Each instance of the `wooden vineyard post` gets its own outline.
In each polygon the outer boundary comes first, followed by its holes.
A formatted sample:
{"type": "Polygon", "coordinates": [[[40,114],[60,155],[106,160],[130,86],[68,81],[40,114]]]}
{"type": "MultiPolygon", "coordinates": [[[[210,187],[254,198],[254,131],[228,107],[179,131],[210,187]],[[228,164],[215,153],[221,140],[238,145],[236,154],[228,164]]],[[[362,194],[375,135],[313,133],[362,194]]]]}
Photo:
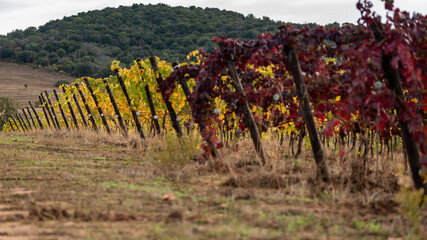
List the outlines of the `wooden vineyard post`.
{"type": "Polygon", "coordinates": [[[25,111],[24,112],[24,108],[22,109],[21,109],[24,115],[24,116],[28,123],[29,130],[32,130],[33,129],[30,121],[25,111]]]}
{"type": "Polygon", "coordinates": [[[9,118],[9,122],[12,130],[17,130],[19,131],[19,128],[16,124],[15,122],[15,126],[14,128],[13,120],[12,122],[11,118],[9,118]],[[16,129],[15,128],[16,127],[16,129]]]}
{"type": "MultiPolygon", "coordinates": [[[[45,106],[42,106],[42,109],[45,117],[48,124],[49,128],[52,128],[50,121],[50,120],[46,111],[46,110],[45,106]]],[[[43,105],[43,102],[40,96],[39,95],[39,100],[42,105],[43,105]]]]}
{"type": "Polygon", "coordinates": [[[79,88],[79,84],[77,83],[75,83],[76,86],[79,92],[81,98],[84,104],[88,114],[90,120],[92,124],[92,128],[96,131],[98,131],[98,129],[95,121],[91,111],[85,97],[83,93],[79,88]]]}
{"type": "Polygon", "coordinates": [[[92,97],[98,110],[98,112],[100,115],[104,126],[108,133],[111,133],[109,126],[102,109],[99,104],[99,102],[92,88],[89,83],[88,79],[85,76],[84,81],[86,85],[86,86],[91,94],[92,97]]]}
{"type": "Polygon", "coordinates": [[[20,125],[23,131],[24,132],[28,131],[27,126],[26,128],[25,124],[21,119],[19,114],[16,114],[16,119],[17,117],[18,122],[20,125]]]}
{"type": "Polygon", "coordinates": [[[11,115],[12,120],[14,123],[18,131],[21,131],[17,123],[15,118],[12,116],[11,115]]]}
{"type": "Polygon", "coordinates": [[[21,131],[22,128],[22,132],[25,132],[25,129],[24,129],[22,124],[20,120],[17,116],[17,113],[14,117],[13,115],[12,118],[16,124],[19,130],[21,131]]]}
{"type": "Polygon", "coordinates": [[[146,139],[145,138],[142,127],[138,118],[138,116],[136,112],[137,111],[132,108],[131,100],[128,94],[127,89],[125,85],[123,80],[119,74],[118,69],[115,69],[115,72],[120,85],[124,94],[126,98],[134,120],[135,124],[136,127],[139,134],[142,139],[146,139]]]}
{"type": "Polygon", "coordinates": [[[35,130],[37,130],[37,126],[32,115],[30,110],[29,107],[26,107],[28,114],[29,115],[35,130]]]}
{"type": "MultiPolygon", "coordinates": [[[[265,153],[262,146],[260,133],[259,132],[254,118],[250,110],[250,107],[247,100],[243,105],[243,111],[244,117],[249,129],[251,137],[255,146],[255,148],[258,154],[261,158],[263,164],[265,164],[266,160],[265,153]]],[[[235,88],[237,92],[238,92],[243,95],[243,99],[247,99],[246,95],[242,86],[241,82],[239,78],[233,61],[231,60],[227,60],[227,67],[235,88]]]]}
{"type": "Polygon", "coordinates": [[[41,130],[45,129],[44,128],[43,124],[33,105],[30,100],[29,103],[29,104],[36,118],[41,130]]]}
{"type": "MultiPolygon", "coordinates": [[[[180,80],[180,84],[186,97],[186,98],[188,102],[188,98],[191,93],[191,91],[187,83],[187,79],[183,78],[181,79],[180,80]]],[[[172,63],[172,66],[174,69],[179,67],[179,63],[176,61],[172,63]]]]}
{"type": "MultiPolygon", "coordinates": [[[[182,136],[182,132],[176,113],[172,106],[171,102],[168,100],[164,100],[165,103],[171,119],[173,128],[174,128],[178,136],[180,137],[182,136]]],[[[149,58],[150,62],[155,73],[156,77],[157,84],[160,84],[163,80],[161,73],[160,74],[159,69],[156,58],[153,56],[149,58]]],[[[163,98],[165,97],[163,92],[161,92],[163,98]]]]}
{"type": "MultiPolygon", "coordinates": [[[[79,129],[78,121],[71,103],[68,98],[69,97],[66,97],[66,101],[67,101],[70,112],[73,119],[74,124],[77,129],[79,129]]],[[[83,124],[84,123],[86,122],[83,117],[82,112],[80,106],[81,105],[77,105],[78,103],[77,98],[76,100],[74,93],[73,95],[73,99],[76,103],[76,107],[77,106],[83,120],[83,124]]],[[[66,92],[65,87],[62,88],[64,95],[66,92]]],[[[86,126],[88,125],[86,124],[85,124],[86,126]]]]}
{"type": "Polygon", "coordinates": [[[86,128],[88,127],[88,123],[87,122],[84,114],[80,104],[78,100],[76,95],[74,93],[73,95],[73,99],[79,112],[79,116],[81,117],[82,121],[86,128]]]}
{"type": "Polygon", "coordinates": [[[46,120],[49,128],[52,128],[48,115],[44,106],[42,106],[42,109],[46,120]]]}
{"type": "Polygon", "coordinates": [[[41,104],[44,104],[43,108],[49,125],[50,127],[50,120],[52,121],[52,125],[53,125],[56,130],[57,128],[57,127],[54,120],[53,119],[52,113],[51,113],[49,108],[48,105],[48,104],[44,98],[43,94],[41,92],[40,100],[41,104]],[[49,117],[50,115],[50,119],[49,121],[49,117]],[[47,115],[46,113],[47,111],[47,115]]]}
{"type": "Polygon", "coordinates": [[[26,122],[25,121],[21,114],[18,113],[17,116],[18,118],[22,123],[26,131],[29,131],[29,129],[26,122]]]}
{"type": "MultiPolygon", "coordinates": [[[[185,78],[181,78],[180,80],[179,78],[179,82],[182,88],[187,101],[189,101],[189,97],[191,93],[191,91],[188,85],[187,80],[189,79],[185,78]]],[[[172,63],[172,66],[174,69],[179,67],[179,63],[176,61],[172,63]]],[[[216,151],[212,151],[212,155],[215,157],[217,156],[216,151]]],[[[201,127],[200,131],[204,130],[201,127]]],[[[189,131],[189,129],[186,130],[189,131]]],[[[202,126],[201,124],[200,126],[202,126]]]]}
{"type": "Polygon", "coordinates": [[[124,135],[127,136],[128,134],[128,132],[123,120],[119,109],[115,100],[115,98],[112,92],[107,79],[104,79],[103,81],[106,86],[106,89],[109,96],[111,102],[113,106],[114,110],[119,122],[119,125],[124,135]]]}
{"type": "MultiPolygon", "coordinates": [[[[184,95],[186,96],[187,102],[191,92],[191,91],[187,83],[187,79],[183,78],[181,79],[180,80],[180,84],[183,89],[184,95]]],[[[216,148],[215,148],[211,150],[211,154],[215,159],[218,155],[218,153],[216,148]]],[[[172,67],[175,68],[179,67],[179,63],[175,61],[175,62],[172,63],[172,67]]],[[[204,127],[205,126],[199,125],[200,126],[199,131],[202,132],[204,127]]]]}
{"type": "Polygon", "coordinates": [[[70,128],[67,117],[66,116],[63,110],[61,103],[59,102],[59,98],[57,93],[55,89],[53,91],[61,113],[63,119],[67,129],[69,130],[70,128]]]}
{"type": "Polygon", "coordinates": [[[157,132],[157,134],[161,134],[161,132],[160,125],[158,120],[158,116],[156,113],[154,105],[150,91],[148,83],[144,88],[146,93],[147,99],[149,105],[150,111],[152,115],[154,124],[157,132]]]}
{"type": "MultiPolygon", "coordinates": [[[[401,119],[400,115],[398,113],[399,124],[402,134],[402,138],[406,151],[408,158],[414,184],[417,189],[424,188],[424,194],[427,195],[427,184],[424,183],[419,173],[422,168],[421,163],[420,151],[409,130],[407,122],[401,119]]],[[[397,69],[393,68],[391,63],[393,56],[384,54],[384,52],[382,49],[382,67],[386,78],[389,84],[390,89],[395,92],[396,96],[398,100],[397,113],[404,109],[404,103],[406,99],[405,95],[403,94],[403,90],[399,72],[397,69]]],[[[372,28],[376,42],[378,43],[382,42],[384,38],[383,33],[383,28],[380,22],[377,21],[373,23],[372,28]]]]}
{"type": "MultiPolygon", "coordinates": [[[[153,101],[151,94],[150,89],[148,84],[146,84],[144,88],[147,97],[147,101],[149,105],[150,110],[152,117],[157,133],[158,134],[160,135],[161,134],[161,130],[159,122],[159,118],[157,114],[156,113],[155,107],[153,101]]],[[[141,70],[142,68],[142,66],[138,64],[138,66],[141,70]]],[[[139,60],[136,61],[139,63],[139,60]]],[[[141,79],[142,81],[142,78],[141,79]]]]}
{"type": "Polygon", "coordinates": [[[164,130],[166,130],[166,117],[168,113],[166,111],[163,117],[163,121],[162,128],[164,130]]]}
{"type": "Polygon", "coordinates": [[[47,91],[45,91],[47,101],[50,107],[54,120],[57,126],[58,130],[62,129],[61,128],[58,117],[57,116],[54,110],[53,104],[52,103],[49,97],[49,95],[47,91]]]}
{"type": "Polygon", "coordinates": [[[303,113],[303,118],[308,131],[311,144],[315,160],[317,167],[317,172],[319,177],[325,182],[330,182],[329,171],[325,159],[318,132],[315,123],[309,98],[302,75],[299,62],[297,56],[296,51],[291,47],[284,44],[283,55],[286,56],[287,63],[286,64],[289,68],[293,77],[296,86],[297,94],[303,113]]]}

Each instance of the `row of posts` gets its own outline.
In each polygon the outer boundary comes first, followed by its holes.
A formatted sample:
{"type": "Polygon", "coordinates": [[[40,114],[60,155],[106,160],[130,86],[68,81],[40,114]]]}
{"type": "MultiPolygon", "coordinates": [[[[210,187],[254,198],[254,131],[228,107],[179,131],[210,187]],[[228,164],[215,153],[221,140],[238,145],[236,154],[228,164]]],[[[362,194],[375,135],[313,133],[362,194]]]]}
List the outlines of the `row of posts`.
{"type": "MultiPolygon", "coordinates": [[[[48,95],[47,90],[44,97],[43,92],[39,97],[47,123],[50,128],[61,129],[58,119],[48,95]]],[[[261,139],[253,117],[249,109],[249,106],[245,106],[245,119],[248,123],[250,130],[256,149],[265,164],[265,155],[261,145],[261,139]]],[[[145,137],[142,127],[138,118],[139,113],[132,107],[130,98],[123,80],[116,68],[115,73],[124,95],[131,110],[134,121],[137,131],[143,140],[145,137]]],[[[124,135],[127,136],[128,132],[107,79],[103,79],[104,83],[117,118],[119,127],[124,135]]],[[[19,131],[18,122],[24,132],[33,128],[37,128],[32,115],[28,107],[27,108],[28,114],[32,120],[32,126],[23,108],[22,110],[28,123],[28,127],[20,113],[11,118],[11,126],[15,125],[19,131]]],[[[155,128],[157,134],[160,134],[160,126],[148,84],[144,88],[155,128]]],[[[94,92],[89,83],[88,79],[84,77],[84,81],[94,101],[103,124],[109,134],[111,131],[102,109],[94,92]]],[[[165,104],[171,120],[174,129],[179,137],[183,135],[177,115],[169,100],[165,100],[165,104]]],[[[75,83],[82,101],[84,105],[94,131],[99,131],[90,108],[84,95],[80,88],[78,83],[75,83]]],[[[236,87],[240,92],[244,93],[241,88],[240,79],[239,80],[233,62],[229,62],[228,68],[236,87]]],[[[157,85],[163,81],[163,77],[159,71],[158,65],[155,56],[149,59],[155,73],[157,85]]],[[[73,98],[83,124],[88,129],[89,125],[85,118],[80,103],[74,93],[73,98]]],[[[66,128],[69,129],[71,124],[69,123],[61,105],[56,90],[54,90],[54,94],[58,103],[59,108],[65,124],[66,128]]],[[[75,112],[70,102],[66,98],[70,113],[76,129],[80,128],[75,112]]],[[[180,84],[187,99],[191,93],[191,91],[187,83],[187,79],[181,79],[180,84]]],[[[29,103],[38,122],[40,129],[45,129],[38,114],[35,110],[33,105],[29,100],[29,103]]],[[[219,156],[215,148],[210,151],[213,157],[219,156]]],[[[173,62],[173,68],[179,66],[178,62],[173,62]]],[[[198,130],[203,131],[203,126],[198,130]]],[[[161,93],[164,99],[164,92],[161,93]]],[[[143,66],[139,65],[140,69],[143,66]]],[[[63,90],[66,93],[65,87],[63,90]]]]}
{"type": "MultiPolygon", "coordinates": [[[[249,129],[256,149],[264,164],[266,158],[261,143],[261,138],[255,122],[250,110],[250,108],[247,104],[244,106],[244,113],[245,121],[248,123],[249,129]]],[[[61,129],[59,122],[46,90],[45,92],[46,98],[42,93],[39,99],[43,107],[43,112],[46,118],[48,126],[52,128],[51,123],[55,129],[61,129]]],[[[130,98],[123,80],[119,74],[118,69],[115,72],[124,95],[131,110],[134,121],[137,131],[142,139],[146,138],[138,118],[138,112],[132,107],[130,98]]],[[[128,132],[110,87],[106,78],[104,81],[106,89],[118,120],[118,124],[123,134],[127,136],[128,132]]],[[[160,127],[148,84],[144,87],[152,118],[157,134],[160,134],[160,127]]],[[[170,101],[166,100],[165,103],[174,129],[179,137],[183,136],[177,115],[170,101]]],[[[103,124],[109,134],[111,131],[102,109],[99,105],[97,98],[92,89],[87,78],[83,79],[94,101],[103,124]]],[[[232,78],[236,90],[245,95],[233,62],[229,59],[227,66],[229,73],[232,78]]],[[[99,131],[95,120],[84,95],[80,88],[78,83],[75,83],[86,109],[91,124],[94,131],[99,131]]],[[[155,57],[150,57],[150,62],[155,73],[157,84],[160,84],[163,80],[162,76],[159,71],[158,65],[155,57]]],[[[14,123],[17,129],[19,129],[17,122],[21,125],[21,128],[25,131],[28,129],[22,117],[18,114],[16,117],[17,121],[12,117],[11,124],[14,123]]],[[[86,127],[89,125],[83,116],[84,114],[75,94],[74,93],[73,98],[82,120],[83,125],[86,127]]],[[[187,99],[191,92],[188,86],[186,79],[181,79],[180,84],[187,99]]],[[[74,124],[75,128],[79,129],[78,121],[70,102],[67,99],[68,105],[74,124]]],[[[61,104],[58,104],[60,110],[66,126],[69,130],[70,126],[68,122],[63,110],[61,104]]],[[[34,108],[31,102],[29,102],[35,116],[38,121],[40,129],[44,128],[37,113],[34,108]]],[[[27,119],[29,129],[36,128],[34,120],[32,127],[23,108],[24,115],[27,119]]],[[[320,162],[322,162],[323,152],[317,148],[314,152],[321,153],[320,162]]],[[[293,75],[299,75],[300,71],[297,66],[295,71],[293,71],[293,75]]],[[[302,85],[301,93],[305,91],[303,84],[297,82],[297,88],[302,85]]],[[[213,157],[217,157],[216,149],[212,149],[211,153],[213,157]]],[[[322,175],[328,175],[325,171],[325,167],[321,165],[322,175]]],[[[298,61],[295,57],[293,58],[289,57],[294,63],[298,61]]],[[[174,61],[173,68],[177,67],[178,63],[174,61]]],[[[56,91],[54,91],[55,98],[59,101],[56,91]]],[[[310,112],[311,108],[307,106],[306,112],[310,112]]],[[[32,120],[31,112],[27,109],[32,120]]],[[[199,131],[204,131],[202,126],[199,131]]],[[[307,98],[303,102],[308,103],[307,98]]],[[[164,100],[164,93],[161,92],[164,100]]],[[[140,69],[143,66],[139,65],[140,69]]],[[[64,87],[63,91],[66,91],[64,87]]]]}
{"type": "MultiPolygon", "coordinates": [[[[86,110],[89,123],[86,119],[79,101],[76,94],[72,95],[73,100],[75,104],[83,126],[79,126],[77,115],[67,96],[66,99],[71,118],[67,118],[64,111],[64,106],[60,104],[57,91],[53,90],[57,103],[66,128],[70,129],[74,124],[74,128],[79,129],[81,127],[88,128],[90,124],[94,131],[100,131],[85,96],[79,87],[79,83],[74,83],[86,110]]],[[[27,131],[35,129],[40,129],[42,130],[46,128],[41,121],[41,117],[34,107],[33,103],[29,101],[29,107],[23,108],[22,111],[23,115],[18,113],[9,119],[11,127],[19,131],[27,131]]],[[[42,110],[47,123],[47,127],[59,130],[62,128],[48,93],[47,91],[40,94],[39,99],[42,106],[42,110]]],[[[124,82],[117,69],[115,72],[123,93],[131,110],[136,129],[140,137],[143,139],[145,138],[144,132],[138,117],[140,113],[131,107],[131,100],[124,82]]],[[[126,136],[128,135],[128,130],[123,119],[120,111],[107,79],[104,79],[103,81],[118,122],[119,127],[122,133],[126,136]]],[[[83,78],[84,82],[94,102],[105,129],[110,134],[111,130],[102,108],[100,107],[99,102],[87,78],[83,78]]],[[[148,84],[144,88],[152,117],[152,120],[157,134],[161,133],[160,125],[148,84]]],[[[165,101],[168,112],[172,122],[172,125],[178,136],[182,136],[182,131],[179,123],[180,119],[177,115],[170,101],[165,101]]],[[[156,58],[151,56],[150,62],[156,74],[156,80],[159,85],[163,80],[162,76],[159,71],[156,58]]],[[[182,87],[189,90],[187,82],[182,82],[182,87]]],[[[63,88],[64,95],[67,89],[63,88]]]]}
{"type": "MultiPolygon", "coordinates": [[[[48,127],[60,130],[61,126],[47,91],[38,96],[48,127]]],[[[20,114],[11,117],[10,121],[11,127],[15,126],[19,132],[19,125],[24,132],[33,129],[38,129],[30,110],[27,106],[27,114],[25,108],[21,109],[27,121],[25,122],[20,114]],[[30,116],[31,122],[29,120],[28,116],[30,116]]],[[[126,87],[122,78],[119,73],[117,68],[115,73],[124,95],[130,108],[137,131],[143,140],[145,137],[141,124],[138,118],[139,113],[131,107],[131,101],[126,87]]],[[[103,81],[118,121],[118,124],[123,134],[127,137],[128,131],[121,114],[107,79],[104,79],[103,81]]],[[[71,118],[67,119],[62,106],[59,101],[59,98],[56,90],[53,90],[58,106],[67,129],[70,129],[72,124],[68,121],[72,119],[74,127],[78,129],[80,128],[76,114],[67,96],[66,99],[71,118]]],[[[98,100],[87,78],[83,78],[85,84],[91,95],[100,116],[105,129],[110,134],[111,130],[106,119],[103,111],[99,104],[98,100]]],[[[165,104],[172,123],[173,128],[179,137],[183,135],[180,123],[172,104],[169,100],[164,100],[165,104]]],[[[152,120],[157,134],[162,133],[148,84],[144,88],[152,117],[152,120]]],[[[75,83],[82,101],[86,110],[88,117],[94,131],[99,131],[99,130],[85,96],[79,87],[79,83],[75,83]]],[[[85,119],[83,111],[76,94],[72,95],[84,128],[89,128],[89,123],[85,119]]],[[[149,59],[155,73],[157,85],[163,81],[163,77],[159,71],[158,65],[155,56],[149,59]]],[[[187,99],[191,93],[191,91],[187,83],[187,79],[181,79],[180,84],[187,99]]],[[[29,101],[30,106],[40,129],[45,129],[39,115],[36,111],[33,104],[29,101]]],[[[260,138],[258,134],[256,141],[256,147],[264,163],[264,154],[260,145],[260,138]]],[[[211,153],[214,158],[218,156],[216,149],[212,149],[211,153]]],[[[256,128],[251,130],[251,133],[258,132],[255,124],[250,124],[251,127],[256,128]]],[[[234,68],[229,67],[232,75],[237,75],[234,68]]],[[[175,61],[172,66],[175,68],[180,65],[175,61]]],[[[67,93],[64,87],[62,92],[67,93]]],[[[161,92],[163,99],[165,93],[161,92]]],[[[198,130],[204,131],[203,127],[198,130]]],[[[240,82],[237,78],[233,80],[240,82]]],[[[139,65],[140,69],[143,66],[139,65]]]]}

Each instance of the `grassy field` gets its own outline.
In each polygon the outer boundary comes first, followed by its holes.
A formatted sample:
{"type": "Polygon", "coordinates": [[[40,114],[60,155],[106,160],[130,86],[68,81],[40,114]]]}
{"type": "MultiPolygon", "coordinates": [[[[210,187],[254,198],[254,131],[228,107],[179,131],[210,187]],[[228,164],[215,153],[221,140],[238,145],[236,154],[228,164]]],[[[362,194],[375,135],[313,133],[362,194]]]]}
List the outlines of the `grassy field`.
{"type": "Polygon", "coordinates": [[[75,79],[65,74],[50,72],[30,68],[32,67],[12,63],[0,62],[0,97],[9,97],[21,104],[21,107],[28,106],[28,101],[37,101],[40,93],[46,90],[51,94],[53,89],[57,89],[54,85],[59,80],[67,80],[71,82],[75,79]]]}
{"type": "Polygon", "coordinates": [[[266,144],[271,165],[261,167],[256,162],[256,155],[250,142],[240,141],[238,154],[226,148],[220,152],[222,158],[202,165],[192,160],[199,138],[185,136],[186,141],[179,144],[173,136],[161,138],[151,138],[142,144],[136,136],[125,138],[119,135],[96,134],[91,132],[34,131],[27,133],[0,133],[0,239],[329,239],[408,239],[408,235],[416,229],[422,232],[426,225],[426,209],[422,213],[421,229],[410,221],[408,209],[403,209],[404,203],[396,198],[399,189],[396,164],[380,162],[380,181],[376,181],[374,172],[364,174],[358,161],[350,155],[340,159],[334,152],[327,151],[328,163],[332,169],[332,184],[326,185],[316,181],[312,157],[309,151],[304,151],[298,160],[288,155],[288,148],[271,140],[266,144]],[[186,151],[179,151],[181,145],[186,151]]]}

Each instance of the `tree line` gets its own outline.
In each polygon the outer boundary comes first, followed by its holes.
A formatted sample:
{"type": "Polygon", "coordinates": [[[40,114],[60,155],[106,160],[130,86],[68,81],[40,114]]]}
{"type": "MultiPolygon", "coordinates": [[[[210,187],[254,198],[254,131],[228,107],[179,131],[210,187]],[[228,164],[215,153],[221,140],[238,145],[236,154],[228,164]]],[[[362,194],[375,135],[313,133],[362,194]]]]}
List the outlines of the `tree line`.
{"type": "MultiPolygon", "coordinates": [[[[184,7],[173,7],[163,4],[151,5],[135,4],[131,6],[121,6],[117,8],[109,8],[81,13],[58,20],[53,20],[40,27],[30,27],[24,30],[16,30],[4,35],[0,35],[0,60],[28,64],[53,71],[62,71],[76,77],[84,76],[105,77],[111,75],[110,64],[112,60],[118,60],[126,66],[130,66],[134,59],[155,55],[168,61],[183,60],[187,54],[193,50],[201,48],[208,52],[212,51],[216,45],[210,40],[215,36],[226,36],[231,38],[248,39],[256,38],[258,34],[276,31],[278,26],[283,25],[283,22],[273,21],[267,17],[257,18],[250,14],[246,16],[232,11],[220,10],[216,8],[184,7]]],[[[306,24],[293,24],[296,29],[305,26],[312,28],[318,25],[314,23],[306,24]]],[[[340,27],[338,22],[328,25],[340,27]]]]}

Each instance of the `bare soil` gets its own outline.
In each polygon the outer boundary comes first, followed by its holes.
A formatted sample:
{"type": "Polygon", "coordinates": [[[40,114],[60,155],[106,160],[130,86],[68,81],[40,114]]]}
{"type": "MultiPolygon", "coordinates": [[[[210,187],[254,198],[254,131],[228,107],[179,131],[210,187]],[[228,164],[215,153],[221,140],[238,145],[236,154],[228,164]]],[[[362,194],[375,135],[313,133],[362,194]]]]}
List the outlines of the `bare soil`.
{"type": "Polygon", "coordinates": [[[76,79],[65,74],[50,72],[38,69],[34,69],[28,66],[16,64],[14,63],[0,62],[0,96],[10,97],[20,103],[21,107],[28,106],[28,100],[33,102],[38,101],[38,95],[47,90],[50,94],[53,89],[58,89],[53,85],[60,80],[68,80],[70,83],[76,79]],[[28,87],[24,87],[26,83],[28,87]]]}

